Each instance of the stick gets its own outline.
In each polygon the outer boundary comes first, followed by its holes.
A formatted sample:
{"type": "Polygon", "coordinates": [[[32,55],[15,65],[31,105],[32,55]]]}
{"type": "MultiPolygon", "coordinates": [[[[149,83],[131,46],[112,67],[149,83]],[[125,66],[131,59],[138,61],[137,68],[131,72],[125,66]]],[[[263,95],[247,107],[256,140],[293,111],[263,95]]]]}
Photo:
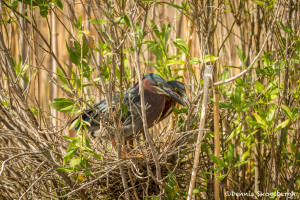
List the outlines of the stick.
{"type": "Polygon", "coordinates": [[[193,190],[195,186],[196,176],[196,174],[199,162],[199,158],[201,150],[201,143],[204,137],[204,131],[202,131],[202,129],[204,129],[206,113],[208,100],[209,84],[212,80],[212,75],[214,67],[213,65],[207,65],[204,72],[204,93],[202,105],[202,110],[200,118],[200,124],[199,129],[201,129],[198,134],[197,142],[196,147],[194,161],[190,183],[188,192],[188,196],[187,200],[191,200],[192,198],[193,190]]]}

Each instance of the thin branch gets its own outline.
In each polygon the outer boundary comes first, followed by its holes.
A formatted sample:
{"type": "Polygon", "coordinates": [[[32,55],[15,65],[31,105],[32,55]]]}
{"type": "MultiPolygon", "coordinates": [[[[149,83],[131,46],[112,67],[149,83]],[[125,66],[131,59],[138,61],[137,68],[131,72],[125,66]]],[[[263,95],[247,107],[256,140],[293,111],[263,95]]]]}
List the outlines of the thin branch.
{"type": "Polygon", "coordinates": [[[50,169],[44,173],[30,185],[26,191],[20,196],[19,200],[21,200],[24,196],[34,185],[36,183],[46,175],[50,172],[54,170],[52,168],[50,169]]]}
{"type": "MultiPolygon", "coordinates": [[[[202,109],[200,119],[200,124],[199,129],[203,130],[204,128],[206,115],[208,99],[209,95],[209,86],[213,79],[213,71],[214,67],[213,65],[209,65],[207,66],[206,66],[204,74],[204,93],[202,105],[202,109]]],[[[194,160],[189,187],[188,194],[188,200],[192,200],[192,196],[195,185],[197,169],[198,167],[200,154],[201,152],[201,143],[204,137],[204,131],[199,131],[198,135],[196,148],[195,153],[194,160]]]]}

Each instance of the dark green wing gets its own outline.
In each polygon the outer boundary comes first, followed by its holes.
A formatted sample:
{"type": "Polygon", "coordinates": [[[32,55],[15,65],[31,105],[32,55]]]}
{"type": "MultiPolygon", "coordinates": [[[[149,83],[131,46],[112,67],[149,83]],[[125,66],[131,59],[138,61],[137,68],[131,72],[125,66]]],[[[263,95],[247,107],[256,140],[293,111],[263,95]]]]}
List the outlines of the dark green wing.
{"type": "MultiPolygon", "coordinates": [[[[122,114],[121,121],[125,124],[123,125],[128,125],[132,123],[132,118],[130,110],[130,101],[132,104],[132,109],[133,113],[136,113],[137,106],[139,108],[140,103],[140,98],[138,92],[138,88],[132,88],[128,91],[123,91],[123,97],[121,111],[122,109],[122,114]],[[129,96],[130,98],[132,100],[129,100],[129,96]]],[[[107,107],[108,107],[106,100],[103,100],[98,103],[94,105],[94,109],[88,109],[84,111],[89,115],[83,114],[82,115],[82,119],[87,122],[91,125],[91,127],[95,126],[99,126],[100,125],[93,120],[100,121],[100,116],[96,113],[98,112],[108,117],[109,117],[108,111],[107,107]]],[[[114,106],[118,106],[118,104],[120,99],[120,95],[119,92],[116,96],[117,103],[113,100],[112,99],[113,110],[114,112],[114,106]]],[[[139,117],[137,116],[139,115],[135,114],[133,116],[134,118],[139,117]]],[[[77,126],[73,129],[78,130],[79,126],[77,126]]],[[[78,115],[72,122],[76,120],[79,116],[78,115]]]]}

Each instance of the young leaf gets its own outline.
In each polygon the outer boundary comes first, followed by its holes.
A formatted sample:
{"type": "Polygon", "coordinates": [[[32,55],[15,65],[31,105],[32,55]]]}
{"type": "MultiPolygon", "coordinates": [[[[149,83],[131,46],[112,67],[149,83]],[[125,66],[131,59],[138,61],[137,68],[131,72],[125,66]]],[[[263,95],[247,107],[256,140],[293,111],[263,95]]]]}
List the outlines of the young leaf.
{"type": "Polygon", "coordinates": [[[194,65],[201,63],[201,60],[199,58],[193,57],[194,58],[190,59],[190,63],[192,64],[196,64],[194,65]]]}
{"type": "Polygon", "coordinates": [[[224,179],[228,174],[227,173],[222,175],[221,175],[216,178],[220,181],[224,179]]]}
{"type": "Polygon", "coordinates": [[[263,84],[258,81],[255,81],[254,86],[254,87],[256,91],[256,92],[261,93],[263,92],[265,88],[263,84]]]}
{"type": "Polygon", "coordinates": [[[107,23],[107,21],[103,19],[96,18],[94,19],[90,19],[89,22],[95,24],[100,24],[98,25],[105,24],[107,23]]]}
{"type": "Polygon", "coordinates": [[[212,55],[205,55],[204,63],[211,62],[213,62],[219,59],[219,57],[212,55]]]}
{"type": "Polygon", "coordinates": [[[233,138],[238,134],[241,132],[241,126],[238,126],[237,128],[233,130],[229,137],[227,138],[225,142],[227,142],[233,138]]]}
{"type": "Polygon", "coordinates": [[[190,55],[189,50],[189,48],[185,41],[178,37],[176,37],[176,41],[172,43],[176,46],[177,49],[182,50],[185,54],[189,56],[190,55]]]}
{"type": "Polygon", "coordinates": [[[67,153],[73,149],[75,148],[73,147],[76,147],[78,140],[78,138],[77,138],[73,140],[72,141],[69,145],[67,149],[67,153]]]}
{"type": "Polygon", "coordinates": [[[219,103],[220,108],[224,108],[233,109],[235,108],[230,104],[225,102],[219,102],[219,103]]]}
{"type": "Polygon", "coordinates": [[[193,194],[196,194],[200,192],[205,191],[205,188],[201,187],[202,188],[196,188],[193,190],[193,194]]]}
{"type": "Polygon", "coordinates": [[[79,147],[76,148],[66,153],[63,157],[63,165],[66,165],[67,162],[75,156],[77,151],[79,147]]]}
{"type": "Polygon", "coordinates": [[[180,65],[186,64],[187,63],[182,60],[169,60],[165,62],[166,66],[175,65],[177,64],[180,65]]]}
{"type": "Polygon", "coordinates": [[[77,140],[79,138],[76,138],[68,136],[62,136],[63,138],[68,139],[74,141],[72,140],[77,140]]]}
{"type": "Polygon", "coordinates": [[[73,110],[75,105],[75,108],[76,106],[75,111],[76,113],[79,109],[75,103],[70,99],[66,98],[55,98],[51,104],[50,102],[50,106],[56,110],[61,112],[68,113],[72,113],[73,110]]]}
{"type": "Polygon", "coordinates": [[[245,164],[248,162],[248,161],[249,160],[243,160],[238,162],[233,166],[234,168],[245,164]]]}
{"type": "Polygon", "coordinates": [[[266,122],[256,113],[252,113],[258,123],[264,128],[268,127],[267,126],[266,122]]]}
{"type": "Polygon", "coordinates": [[[262,1],[260,1],[257,0],[253,2],[261,6],[264,6],[266,4],[262,1]]]}
{"type": "Polygon", "coordinates": [[[275,129],[275,131],[277,131],[283,128],[284,128],[289,124],[290,120],[291,119],[288,119],[278,125],[275,129]]]}
{"type": "Polygon", "coordinates": [[[257,105],[257,102],[248,102],[248,103],[244,105],[242,109],[244,110],[245,109],[249,107],[257,105]]]}
{"type": "Polygon", "coordinates": [[[219,166],[224,167],[226,167],[226,165],[221,159],[217,157],[212,154],[209,154],[210,158],[214,161],[213,162],[219,166]]]}
{"type": "Polygon", "coordinates": [[[292,113],[289,108],[285,105],[282,105],[283,112],[284,112],[286,116],[290,119],[292,119],[293,114],[292,113]]]}
{"type": "Polygon", "coordinates": [[[69,166],[71,167],[75,167],[76,165],[80,165],[81,161],[81,158],[79,157],[77,158],[75,158],[70,161],[69,166]]]}
{"type": "Polygon", "coordinates": [[[229,143],[228,148],[228,154],[227,155],[228,159],[228,163],[231,163],[234,157],[234,147],[232,143],[229,143]]]}

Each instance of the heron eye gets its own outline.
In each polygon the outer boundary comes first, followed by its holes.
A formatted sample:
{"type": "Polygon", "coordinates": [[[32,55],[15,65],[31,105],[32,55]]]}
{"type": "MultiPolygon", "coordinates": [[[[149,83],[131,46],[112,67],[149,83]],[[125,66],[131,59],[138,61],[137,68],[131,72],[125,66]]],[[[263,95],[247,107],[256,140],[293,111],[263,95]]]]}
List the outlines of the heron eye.
{"type": "Polygon", "coordinates": [[[157,84],[158,86],[162,86],[162,83],[158,82],[157,84]]]}
{"type": "Polygon", "coordinates": [[[180,91],[176,88],[175,87],[175,92],[179,92],[180,91]]]}

